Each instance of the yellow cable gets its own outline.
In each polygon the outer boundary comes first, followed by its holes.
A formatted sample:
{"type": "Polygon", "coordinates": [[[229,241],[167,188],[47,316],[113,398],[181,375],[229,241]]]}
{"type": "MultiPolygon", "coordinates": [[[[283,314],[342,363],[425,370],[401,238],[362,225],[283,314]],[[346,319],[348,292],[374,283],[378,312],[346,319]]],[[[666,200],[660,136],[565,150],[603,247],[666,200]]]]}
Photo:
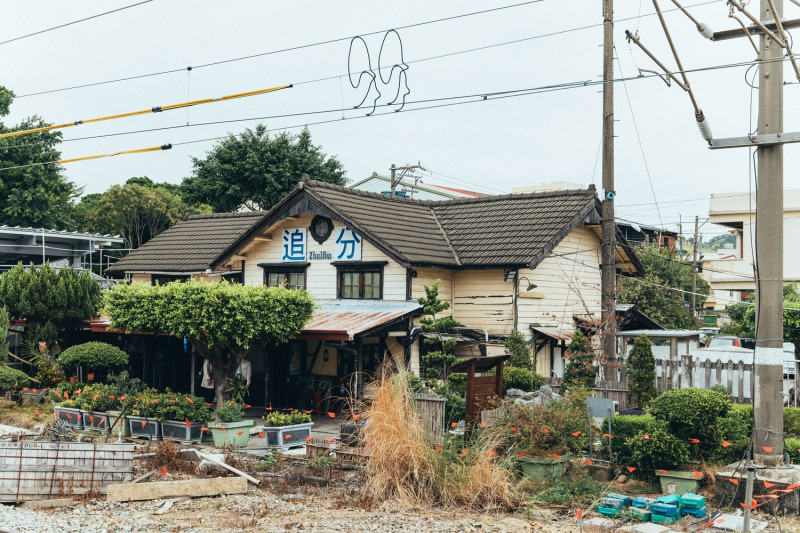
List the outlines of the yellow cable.
{"type": "Polygon", "coordinates": [[[120,151],[109,154],[102,154],[77,158],[60,160],[56,163],[62,164],[80,161],[116,156],[118,155],[142,153],[156,151],[167,150],[172,148],[172,144],[164,144],[166,145],[124,151],[120,151]]]}
{"type": "MultiPolygon", "coordinates": [[[[148,109],[96,118],[30,129],[26,130],[0,134],[0,138],[12,137],[59,129],[85,124],[104,121],[177,109],[199,105],[248,97],[273,92],[284,89],[291,88],[291,84],[287,85],[229,95],[217,98],[209,98],[196,100],[164,106],[155,107],[148,109]]],[[[106,157],[104,155],[96,157],[106,157]]]]}

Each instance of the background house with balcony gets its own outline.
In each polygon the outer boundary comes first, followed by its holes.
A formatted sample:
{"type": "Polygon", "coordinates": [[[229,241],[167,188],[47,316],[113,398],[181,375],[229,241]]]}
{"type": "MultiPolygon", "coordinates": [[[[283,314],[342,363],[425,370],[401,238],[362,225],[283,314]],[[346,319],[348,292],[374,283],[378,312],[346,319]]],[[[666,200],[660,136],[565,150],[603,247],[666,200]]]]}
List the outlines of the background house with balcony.
{"type": "MultiPolygon", "coordinates": [[[[710,283],[712,292],[705,306],[723,310],[726,305],[740,301],[756,289],[753,271],[755,242],[756,207],[755,196],[751,197],[748,192],[712,194],[709,210],[710,222],[728,228],[736,238],[736,244],[731,248],[718,251],[716,256],[703,257],[703,277],[710,283]]],[[[800,189],[784,190],[784,211],[783,256],[784,281],[789,282],[800,282],[800,248],[793,241],[800,230],[800,189]]]]}
{"type": "MultiPolygon", "coordinates": [[[[503,341],[514,329],[525,333],[539,372],[549,376],[564,369],[562,355],[579,319],[598,320],[600,315],[600,206],[594,188],[551,192],[433,201],[388,196],[304,179],[293,192],[266,213],[206,215],[187,217],[108,269],[141,282],[167,281],[163,276],[181,279],[196,273],[213,282],[229,274],[247,284],[283,285],[309,290],[320,308],[295,341],[278,347],[258,347],[248,355],[253,367],[253,381],[265,383],[251,404],[262,400],[277,407],[305,405],[300,391],[310,382],[334,398],[362,391],[366,375],[379,371],[386,357],[419,373],[424,346],[417,322],[423,311],[416,299],[425,295],[424,288],[441,279],[439,297],[450,303],[449,314],[464,326],[451,334],[459,340],[459,355],[490,355],[504,352],[503,341]],[[235,222],[235,232],[209,228],[235,222]]],[[[638,275],[643,269],[622,236],[617,251],[617,271],[622,275],[638,275]]]]}

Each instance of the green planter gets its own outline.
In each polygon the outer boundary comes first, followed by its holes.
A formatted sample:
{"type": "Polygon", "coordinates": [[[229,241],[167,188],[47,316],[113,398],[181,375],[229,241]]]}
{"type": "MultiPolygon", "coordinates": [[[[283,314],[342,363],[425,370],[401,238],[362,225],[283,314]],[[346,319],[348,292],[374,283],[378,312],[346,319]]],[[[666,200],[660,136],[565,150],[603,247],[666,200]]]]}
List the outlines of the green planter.
{"type": "Polygon", "coordinates": [[[687,493],[696,493],[698,488],[698,482],[705,477],[701,474],[697,478],[694,471],[671,471],[657,470],[656,473],[659,479],[661,485],[662,493],[670,495],[673,494],[681,496],[687,493]]]}
{"type": "Polygon", "coordinates": [[[122,437],[130,436],[130,427],[127,420],[127,416],[121,417],[121,411],[112,410],[105,413],[108,417],[108,426],[113,436],[117,436],[119,433],[119,429],[122,428],[122,437]]]}
{"type": "Polygon", "coordinates": [[[235,446],[239,447],[246,446],[250,436],[250,432],[249,428],[254,425],[254,420],[244,420],[246,421],[224,423],[220,422],[214,424],[211,429],[215,447],[220,448],[226,446],[235,446]]]}
{"type": "Polygon", "coordinates": [[[522,456],[518,458],[520,468],[523,476],[533,480],[560,479],[565,472],[568,461],[571,457],[571,454],[563,454],[560,459],[522,456]]]}

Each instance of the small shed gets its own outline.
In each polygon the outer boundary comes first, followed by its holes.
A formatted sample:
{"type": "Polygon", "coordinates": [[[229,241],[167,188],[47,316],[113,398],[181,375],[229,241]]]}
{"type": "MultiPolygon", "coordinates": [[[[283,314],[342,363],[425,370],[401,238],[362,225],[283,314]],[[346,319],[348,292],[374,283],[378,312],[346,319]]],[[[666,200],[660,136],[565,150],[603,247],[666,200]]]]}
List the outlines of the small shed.
{"type": "Polygon", "coordinates": [[[493,356],[473,357],[462,360],[450,367],[451,372],[467,372],[466,409],[466,426],[474,425],[479,417],[481,410],[488,408],[491,400],[495,398],[503,398],[503,372],[504,362],[512,356],[506,354],[493,356]],[[497,369],[494,375],[486,375],[493,369],[497,369]]]}

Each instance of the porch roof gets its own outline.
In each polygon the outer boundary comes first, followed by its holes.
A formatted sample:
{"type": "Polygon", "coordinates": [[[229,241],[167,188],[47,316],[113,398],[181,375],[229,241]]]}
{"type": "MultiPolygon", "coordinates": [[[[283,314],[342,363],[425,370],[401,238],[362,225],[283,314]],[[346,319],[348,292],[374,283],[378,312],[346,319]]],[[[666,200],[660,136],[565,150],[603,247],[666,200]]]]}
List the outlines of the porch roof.
{"type": "Polygon", "coordinates": [[[348,341],[383,326],[417,315],[423,307],[415,301],[346,300],[328,300],[326,301],[317,301],[318,307],[310,323],[305,325],[298,338],[348,341]]]}

